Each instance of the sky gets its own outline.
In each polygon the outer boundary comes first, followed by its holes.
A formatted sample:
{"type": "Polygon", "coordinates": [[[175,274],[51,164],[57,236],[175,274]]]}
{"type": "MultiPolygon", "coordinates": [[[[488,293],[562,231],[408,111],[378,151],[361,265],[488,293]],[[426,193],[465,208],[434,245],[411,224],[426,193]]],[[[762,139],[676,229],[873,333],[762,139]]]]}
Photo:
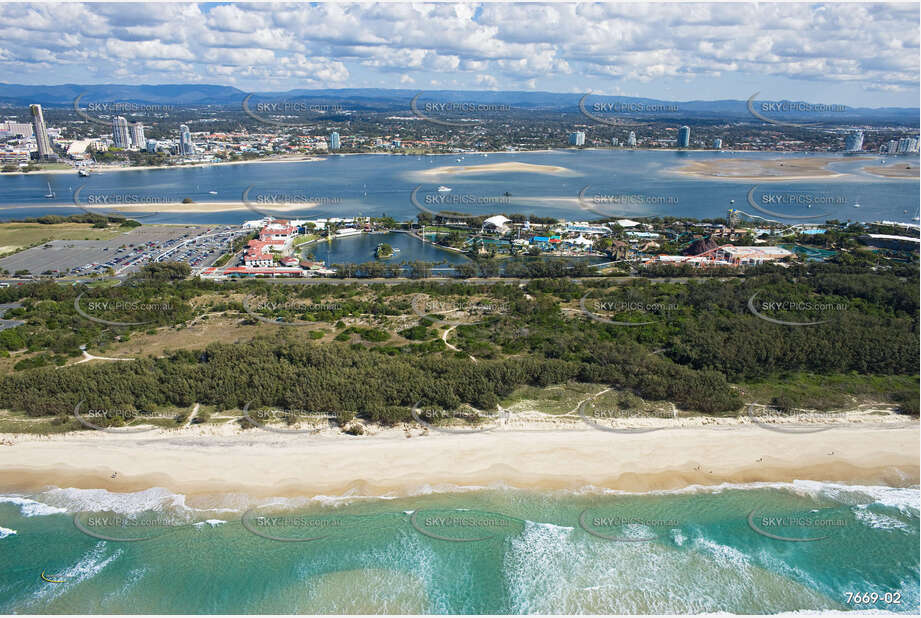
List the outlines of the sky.
{"type": "Polygon", "coordinates": [[[863,4],[554,3],[312,4],[0,3],[0,82],[39,85],[78,83],[166,84],[191,83],[227,85],[250,91],[353,87],[374,88],[549,91],[634,96],[680,101],[691,100],[746,99],[758,91],[758,99],[787,99],[870,107],[919,106],[919,3],[863,4]]]}

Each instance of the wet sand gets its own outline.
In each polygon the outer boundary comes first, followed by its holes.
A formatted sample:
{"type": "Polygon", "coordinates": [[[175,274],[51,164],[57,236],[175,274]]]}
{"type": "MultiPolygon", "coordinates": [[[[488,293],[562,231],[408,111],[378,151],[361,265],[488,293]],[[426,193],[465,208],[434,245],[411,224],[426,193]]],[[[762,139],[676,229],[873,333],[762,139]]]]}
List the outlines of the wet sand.
{"type": "Polygon", "coordinates": [[[873,175],[886,178],[910,178],[919,179],[919,166],[915,164],[903,162],[898,162],[887,166],[873,166],[863,167],[862,170],[873,175]]]}
{"type": "MultiPolygon", "coordinates": [[[[826,168],[829,163],[843,161],[839,158],[827,157],[805,157],[801,158],[786,157],[771,159],[751,159],[733,158],[711,159],[691,162],[676,170],[676,173],[699,178],[754,181],[761,182],[791,180],[802,180],[825,179],[842,177],[847,175],[826,168]]],[[[863,160],[870,160],[869,157],[849,158],[848,161],[863,160]]]]}
{"type": "Polygon", "coordinates": [[[424,177],[457,176],[504,173],[527,173],[564,176],[577,174],[572,170],[562,166],[532,164],[517,162],[503,162],[487,164],[463,166],[443,166],[417,172],[414,174],[424,177]]]}

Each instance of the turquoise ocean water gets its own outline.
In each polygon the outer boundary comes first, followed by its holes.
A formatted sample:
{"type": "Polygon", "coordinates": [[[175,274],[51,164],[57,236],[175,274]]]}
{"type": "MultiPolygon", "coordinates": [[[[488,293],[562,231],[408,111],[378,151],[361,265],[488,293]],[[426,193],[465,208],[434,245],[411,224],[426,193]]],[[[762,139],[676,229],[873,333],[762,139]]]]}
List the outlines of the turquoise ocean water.
{"type": "Polygon", "coordinates": [[[426,493],[404,498],[350,496],[251,500],[241,495],[181,496],[157,488],[127,495],[98,490],[52,488],[33,494],[2,494],[0,507],[0,613],[696,613],[700,612],[769,613],[784,611],[876,610],[919,613],[919,489],[871,487],[800,481],[787,484],[725,486],[639,494],[616,493],[593,488],[578,492],[534,492],[498,487],[426,493]]]}

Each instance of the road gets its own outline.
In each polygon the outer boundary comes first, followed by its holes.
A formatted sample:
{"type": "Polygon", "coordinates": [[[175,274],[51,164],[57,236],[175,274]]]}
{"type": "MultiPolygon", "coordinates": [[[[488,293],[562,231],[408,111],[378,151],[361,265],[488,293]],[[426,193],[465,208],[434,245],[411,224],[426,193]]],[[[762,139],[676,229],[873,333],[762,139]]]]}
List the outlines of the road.
{"type": "MultiPolygon", "coordinates": [[[[432,277],[421,279],[401,278],[331,278],[319,277],[297,278],[280,277],[274,278],[240,279],[244,281],[260,281],[277,284],[292,285],[319,285],[324,284],[335,285],[372,284],[395,285],[422,282],[445,284],[461,283],[476,285],[509,284],[525,285],[533,279],[507,278],[470,278],[464,279],[449,277],[432,277]]],[[[570,279],[577,284],[586,281],[611,281],[618,284],[625,284],[638,279],[646,279],[652,283],[673,283],[684,284],[693,280],[710,280],[727,281],[736,277],[674,277],[652,278],[637,276],[624,276],[620,277],[582,277],[570,279]]],[[[6,283],[12,286],[48,280],[70,285],[79,282],[123,281],[128,276],[120,275],[112,277],[86,278],[75,279],[71,278],[45,279],[47,278],[19,279],[12,278],[0,279],[0,284],[6,283]]]]}

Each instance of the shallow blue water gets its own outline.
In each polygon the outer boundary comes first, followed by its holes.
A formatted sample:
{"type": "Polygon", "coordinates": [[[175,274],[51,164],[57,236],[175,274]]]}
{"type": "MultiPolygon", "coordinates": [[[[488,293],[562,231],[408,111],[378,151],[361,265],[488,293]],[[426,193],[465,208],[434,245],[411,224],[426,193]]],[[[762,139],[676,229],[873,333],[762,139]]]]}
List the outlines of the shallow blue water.
{"type": "MultiPolygon", "coordinates": [[[[185,197],[197,202],[244,202],[244,192],[254,211],[245,210],[213,213],[160,213],[145,221],[165,223],[197,222],[237,223],[267,214],[300,217],[389,215],[401,220],[415,217],[420,211],[410,198],[414,189],[421,187],[416,202],[427,208],[426,200],[453,199],[458,203],[431,208],[480,215],[500,212],[582,219],[610,216],[629,217],[667,215],[701,218],[724,217],[730,206],[750,211],[747,194],[756,184],[749,181],[693,178],[674,171],[691,161],[718,158],[774,158],[790,156],[774,153],[680,152],[590,150],[466,155],[459,163],[454,156],[332,156],[319,161],[292,163],[263,163],[107,173],[85,179],[69,174],[0,175],[0,217],[7,219],[46,214],[72,214],[103,200],[180,202],[185,197]],[[570,171],[562,175],[520,172],[425,175],[424,171],[443,166],[469,166],[513,162],[563,167],[570,171]],[[270,207],[280,200],[317,203],[313,206],[281,211],[270,207]],[[49,182],[57,196],[53,201],[44,198],[49,182]],[[440,184],[452,187],[448,194],[435,191],[440,184]],[[506,198],[508,203],[495,205],[496,198],[506,198]]],[[[869,221],[882,219],[911,222],[919,211],[918,180],[877,178],[860,170],[863,166],[879,164],[879,158],[858,161],[843,156],[830,167],[847,175],[827,180],[777,181],[758,184],[752,199],[779,216],[813,217],[798,222],[821,222],[828,218],[869,221]],[[801,204],[775,205],[764,193],[808,196],[811,201],[831,202],[831,206],[809,208],[801,204]]],[[[919,157],[899,157],[898,162],[917,166],[919,157]]]]}
{"type": "Polygon", "coordinates": [[[297,613],[377,612],[388,613],[647,613],[701,612],[768,613],[780,611],[870,609],[917,613],[919,606],[919,490],[798,482],[786,484],[737,486],[642,494],[622,494],[597,490],[539,493],[507,489],[481,489],[398,498],[287,498],[252,502],[241,496],[178,496],[157,488],[129,495],[96,490],[52,489],[32,495],[6,494],[0,501],[0,523],[6,531],[0,542],[0,610],[4,613],[297,613]],[[99,518],[117,516],[158,523],[158,527],[99,526],[99,518]],[[847,592],[878,594],[876,603],[847,603],[847,592]],[[60,583],[42,582],[41,573],[60,583]],[[75,519],[93,535],[76,528],[75,519]],[[100,540],[99,534],[122,540],[100,540]]]}

